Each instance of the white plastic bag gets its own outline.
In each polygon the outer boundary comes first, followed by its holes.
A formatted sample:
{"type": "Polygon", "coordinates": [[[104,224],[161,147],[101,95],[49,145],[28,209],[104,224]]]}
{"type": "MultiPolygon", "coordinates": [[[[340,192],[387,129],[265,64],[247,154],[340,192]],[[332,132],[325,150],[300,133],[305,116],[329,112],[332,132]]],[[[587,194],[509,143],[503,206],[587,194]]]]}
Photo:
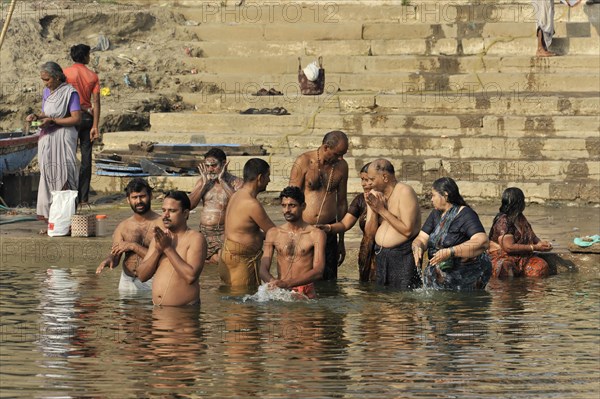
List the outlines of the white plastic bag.
{"type": "Polygon", "coordinates": [[[48,236],[54,237],[57,236],[65,236],[69,234],[71,223],[71,217],[76,211],[76,202],[78,194],[77,190],[64,190],[60,191],[52,191],[52,201],[49,212],[48,225],[48,236]]]}

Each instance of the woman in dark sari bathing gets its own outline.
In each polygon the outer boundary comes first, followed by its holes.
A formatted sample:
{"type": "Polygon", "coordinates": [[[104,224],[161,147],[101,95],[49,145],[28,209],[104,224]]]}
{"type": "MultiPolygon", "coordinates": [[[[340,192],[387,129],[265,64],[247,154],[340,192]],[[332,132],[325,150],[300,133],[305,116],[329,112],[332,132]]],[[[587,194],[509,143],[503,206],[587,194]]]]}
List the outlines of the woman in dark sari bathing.
{"type": "Polygon", "coordinates": [[[365,229],[367,206],[365,199],[365,193],[369,192],[367,176],[367,170],[370,164],[369,162],[361,168],[360,173],[361,185],[364,191],[356,196],[351,203],[345,216],[341,221],[333,224],[316,225],[327,233],[342,233],[352,228],[358,220],[360,229],[363,233],[363,237],[361,241],[358,259],[359,273],[359,279],[366,282],[375,280],[375,275],[374,236],[365,235],[365,229]]]}
{"type": "Polygon", "coordinates": [[[463,290],[484,289],[491,275],[491,264],[486,252],[489,243],[488,238],[476,212],[469,207],[460,194],[458,187],[453,179],[444,177],[434,181],[432,189],[432,197],[433,209],[412,246],[415,261],[418,265],[422,258],[424,250],[427,250],[429,261],[423,272],[423,282],[425,286],[440,289],[463,290]]]}
{"type": "Polygon", "coordinates": [[[535,255],[535,251],[546,252],[552,250],[551,242],[540,240],[535,234],[530,224],[523,214],[525,207],[525,195],[519,188],[512,187],[507,189],[503,192],[501,206],[494,220],[489,234],[490,244],[490,253],[493,269],[493,276],[499,278],[525,276],[530,277],[545,277],[551,274],[549,265],[545,260],[535,255]]]}

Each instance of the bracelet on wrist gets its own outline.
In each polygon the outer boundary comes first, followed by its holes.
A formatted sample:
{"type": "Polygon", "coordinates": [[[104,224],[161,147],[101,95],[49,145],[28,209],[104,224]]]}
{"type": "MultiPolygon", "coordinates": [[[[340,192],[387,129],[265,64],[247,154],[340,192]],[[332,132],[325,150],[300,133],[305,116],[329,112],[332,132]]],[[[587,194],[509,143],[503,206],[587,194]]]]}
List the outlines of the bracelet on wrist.
{"type": "Polygon", "coordinates": [[[534,245],[530,245],[531,251],[533,254],[534,250],[534,245]]]}
{"type": "Polygon", "coordinates": [[[453,257],[455,256],[455,251],[454,247],[450,247],[450,256],[453,257]]]}

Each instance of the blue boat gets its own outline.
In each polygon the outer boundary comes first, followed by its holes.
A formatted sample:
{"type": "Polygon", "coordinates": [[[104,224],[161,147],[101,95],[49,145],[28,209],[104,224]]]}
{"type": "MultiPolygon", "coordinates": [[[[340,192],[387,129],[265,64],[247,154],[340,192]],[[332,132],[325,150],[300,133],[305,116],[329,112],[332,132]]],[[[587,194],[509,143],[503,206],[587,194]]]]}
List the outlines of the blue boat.
{"type": "Polygon", "coordinates": [[[7,173],[18,171],[28,166],[37,153],[37,146],[40,137],[38,133],[30,135],[25,135],[22,133],[17,132],[15,133],[0,133],[0,178],[7,173]]]}

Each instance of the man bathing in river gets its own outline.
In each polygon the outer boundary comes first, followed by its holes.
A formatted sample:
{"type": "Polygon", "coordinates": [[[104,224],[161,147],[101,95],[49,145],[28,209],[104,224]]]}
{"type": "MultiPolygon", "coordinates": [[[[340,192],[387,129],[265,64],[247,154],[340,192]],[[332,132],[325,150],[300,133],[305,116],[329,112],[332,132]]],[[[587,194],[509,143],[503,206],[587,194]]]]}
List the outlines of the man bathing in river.
{"type": "Polygon", "coordinates": [[[220,276],[224,284],[239,287],[257,286],[259,282],[258,271],[265,232],[275,226],[267,214],[263,206],[257,199],[257,195],[265,190],[270,181],[270,168],[267,162],[258,158],[252,158],[246,162],[243,173],[244,181],[243,187],[233,194],[227,208],[225,219],[225,238],[218,267],[220,276]]]}
{"type": "Polygon", "coordinates": [[[122,255],[125,255],[119,285],[119,290],[152,290],[152,280],[142,283],[137,277],[137,269],[140,263],[145,256],[153,236],[155,227],[162,227],[162,221],[160,215],[151,210],[152,189],[144,179],[136,178],[131,180],[125,189],[127,200],[134,214],[120,223],[115,230],[113,236],[113,243],[111,252],[105,260],[101,262],[95,273],[100,274],[105,267],[113,268],[118,266],[122,255]]]}
{"type": "Polygon", "coordinates": [[[306,206],[304,195],[299,187],[292,186],[284,189],[280,195],[282,210],[286,223],[271,229],[267,233],[263,249],[264,253],[261,261],[260,274],[261,279],[274,287],[290,289],[311,299],[316,297],[314,286],[314,281],[322,279],[325,263],[325,252],[326,234],[321,230],[305,222],[302,216],[306,206]],[[277,249],[277,264],[278,278],[273,277],[270,272],[271,263],[274,249],[277,249]]]}
{"type": "MultiPolygon", "coordinates": [[[[323,139],[322,144],[316,151],[308,151],[297,158],[292,169],[289,185],[298,187],[302,190],[306,200],[306,207],[303,213],[303,220],[312,225],[332,224],[342,220],[348,209],[347,196],[348,164],[343,158],[348,150],[348,137],[342,131],[333,131],[326,134],[323,139]]],[[[325,268],[323,276],[323,280],[335,280],[337,276],[337,270],[345,258],[344,234],[339,232],[339,243],[337,233],[327,233],[325,268]]]]}
{"type": "Polygon", "coordinates": [[[402,289],[413,289],[421,286],[421,282],[412,252],[411,245],[420,230],[420,212],[417,195],[410,186],[396,180],[394,167],[387,159],[378,159],[370,163],[367,171],[368,175],[368,184],[371,189],[365,196],[368,207],[365,234],[375,235],[376,281],[377,285],[387,285],[402,289]]]}
{"type": "Polygon", "coordinates": [[[171,191],[165,197],[162,206],[164,230],[159,227],[154,227],[154,237],[147,252],[146,256],[138,268],[138,276],[141,281],[146,281],[153,278],[152,295],[153,304],[157,306],[174,306],[195,305],[199,303],[199,278],[205,262],[206,254],[206,242],[204,236],[200,233],[191,229],[187,226],[190,210],[190,202],[188,196],[183,191],[171,191]]]}
{"type": "Polygon", "coordinates": [[[200,217],[200,229],[207,241],[207,262],[218,263],[219,253],[223,244],[225,213],[230,198],[242,185],[242,180],[228,172],[227,167],[229,163],[224,152],[217,148],[212,148],[204,155],[204,162],[199,165],[200,177],[190,195],[191,209],[195,209],[202,200],[203,208],[200,217]]]}

